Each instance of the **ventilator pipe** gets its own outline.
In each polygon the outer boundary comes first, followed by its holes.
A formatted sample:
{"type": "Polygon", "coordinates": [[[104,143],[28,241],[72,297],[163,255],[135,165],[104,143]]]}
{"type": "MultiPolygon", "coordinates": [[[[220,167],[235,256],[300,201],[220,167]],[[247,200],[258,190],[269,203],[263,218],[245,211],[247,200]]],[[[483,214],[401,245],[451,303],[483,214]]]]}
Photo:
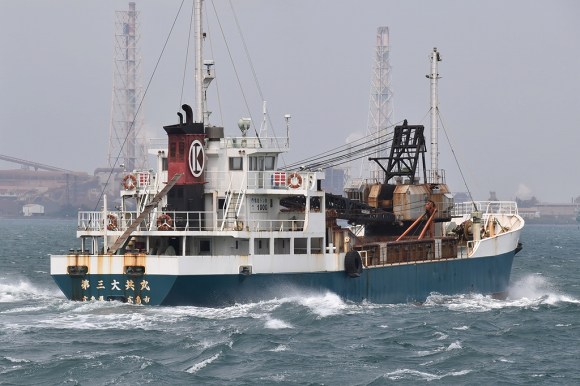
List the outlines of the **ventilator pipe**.
{"type": "Polygon", "coordinates": [[[479,241],[481,238],[481,218],[482,214],[478,211],[475,211],[471,213],[472,219],[472,227],[473,241],[479,241]]]}

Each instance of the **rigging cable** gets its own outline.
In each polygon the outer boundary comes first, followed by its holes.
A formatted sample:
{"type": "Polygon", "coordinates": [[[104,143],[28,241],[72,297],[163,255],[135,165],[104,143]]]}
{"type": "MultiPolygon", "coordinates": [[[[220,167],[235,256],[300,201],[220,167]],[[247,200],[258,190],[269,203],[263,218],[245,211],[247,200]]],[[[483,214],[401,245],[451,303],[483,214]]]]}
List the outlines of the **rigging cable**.
{"type": "Polygon", "coordinates": [[[472,196],[471,192],[468,186],[465,178],[463,172],[459,163],[453,147],[450,140],[444,125],[443,118],[438,108],[436,112],[443,129],[443,130],[449,145],[455,161],[459,171],[464,184],[469,196],[469,198],[474,206],[475,210],[477,210],[477,208],[472,196]]]}
{"type": "Polygon", "coordinates": [[[333,162],[336,162],[334,165],[339,165],[352,160],[359,159],[372,154],[371,150],[383,145],[392,140],[393,133],[387,133],[376,139],[373,133],[353,141],[355,144],[348,144],[339,146],[313,157],[307,158],[289,165],[283,168],[287,170],[304,166],[304,164],[311,163],[307,168],[318,168],[322,165],[327,165],[323,168],[331,167],[333,162]],[[345,159],[348,161],[342,162],[338,162],[345,159]]]}
{"type": "MultiPolygon", "coordinates": [[[[215,78],[214,77],[215,84],[216,94],[219,113],[219,120],[221,127],[224,127],[223,109],[222,106],[220,90],[219,85],[220,79],[217,75],[217,70],[218,69],[214,68],[214,72],[215,78]]],[[[215,57],[214,53],[213,44],[213,40],[212,38],[213,34],[211,31],[211,25],[209,22],[208,12],[203,12],[206,19],[206,24],[208,31],[208,37],[210,50],[212,57],[215,57]]],[[[207,124],[209,124],[209,115],[207,124]]],[[[204,8],[206,3],[203,3],[204,8]]]]}
{"type": "Polygon", "coordinates": [[[180,110],[183,103],[183,98],[184,88],[186,76],[188,61],[191,36],[192,27],[193,23],[194,15],[194,11],[195,7],[193,2],[192,4],[192,8],[190,20],[188,37],[186,51],[185,56],[185,60],[183,74],[181,89],[180,101],[179,103],[178,110],[180,110]]]}
{"type": "MultiPolygon", "coordinates": [[[[325,152],[312,157],[301,160],[287,166],[286,169],[289,169],[301,166],[306,163],[321,160],[328,156],[332,155],[336,157],[336,155],[342,153],[346,152],[349,154],[356,150],[364,150],[368,148],[368,146],[361,149],[359,148],[369,143],[375,146],[377,146],[374,138],[370,136],[360,138],[352,142],[365,141],[358,144],[348,144],[339,146],[325,152]],[[371,137],[371,139],[367,140],[365,139],[371,137]]],[[[388,142],[386,140],[380,144],[388,142]]]]}
{"type": "MultiPolygon", "coordinates": [[[[215,5],[214,1],[212,0],[212,5],[220,31],[224,40],[225,45],[237,80],[247,110],[251,120],[254,121],[252,116],[246,96],[243,88],[241,82],[238,72],[233,59],[232,54],[219,18],[215,5]]],[[[254,130],[259,142],[261,148],[261,142],[258,135],[254,124],[254,130]]]]}
{"type": "MultiPolygon", "coordinates": [[[[248,48],[235,10],[233,5],[232,0],[229,0],[229,2],[235,22],[238,32],[240,36],[246,57],[250,66],[250,67],[258,93],[263,102],[266,100],[263,94],[251,56],[248,48]]],[[[268,111],[266,111],[266,115],[271,129],[273,133],[273,138],[276,143],[277,148],[280,149],[281,148],[278,142],[278,138],[275,134],[275,129],[270,115],[268,111]]],[[[285,153],[281,153],[282,160],[285,164],[284,154],[285,153]]]]}
{"type": "Polygon", "coordinates": [[[323,169],[343,164],[349,162],[353,160],[357,160],[371,155],[376,152],[377,145],[372,145],[357,150],[355,153],[352,149],[347,149],[348,153],[340,154],[334,157],[325,160],[323,159],[315,163],[307,165],[306,169],[323,169]]]}
{"type": "Polygon", "coordinates": [[[144,100],[146,96],[162,57],[164,53],[173,30],[182,8],[185,0],[182,0],[181,4],[178,10],[165,42],[162,49],[149,80],[145,89],[142,97],[136,110],[135,114],[125,137],[121,146],[118,154],[114,162],[108,175],[103,188],[97,201],[95,205],[94,211],[96,211],[104,195],[106,188],[110,181],[115,167],[117,164],[121,155],[121,153],[127,141],[129,134],[134,127],[135,120],[142,106],[144,100]]]}
{"type": "Polygon", "coordinates": [[[361,158],[372,154],[377,145],[373,145],[362,147],[364,144],[356,145],[356,148],[347,148],[335,153],[331,156],[315,158],[316,159],[310,159],[308,165],[303,162],[299,162],[285,168],[288,170],[297,168],[313,170],[314,169],[327,168],[337,164],[341,164],[344,162],[338,162],[344,160],[348,161],[361,158]]]}

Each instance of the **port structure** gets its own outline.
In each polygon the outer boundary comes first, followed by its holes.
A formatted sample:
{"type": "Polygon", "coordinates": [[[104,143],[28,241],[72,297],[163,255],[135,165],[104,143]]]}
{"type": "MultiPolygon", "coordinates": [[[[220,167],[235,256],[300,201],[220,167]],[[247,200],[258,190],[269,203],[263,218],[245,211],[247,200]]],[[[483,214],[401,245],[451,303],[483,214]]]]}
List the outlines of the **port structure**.
{"type": "MultiPolygon", "coordinates": [[[[384,142],[386,137],[393,126],[393,115],[391,81],[390,48],[389,37],[389,28],[385,26],[377,27],[375,54],[374,55],[369,104],[369,110],[367,128],[367,135],[374,135],[377,144],[384,142]]],[[[378,166],[375,162],[372,162],[370,172],[371,181],[377,182],[381,182],[385,180],[384,170],[378,166]]],[[[388,149],[378,146],[374,158],[380,159],[387,157],[388,149]]]]}
{"type": "Polygon", "coordinates": [[[114,67],[111,118],[109,133],[108,162],[110,168],[121,167],[128,171],[145,167],[146,157],[146,152],[144,148],[144,141],[141,135],[143,123],[142,113],[139,104],[142,99],[143,89],[140,79],[140,68],[141,60],[139,46],[138,22],[139,14],[136,10],[135,3],[130,1],[128,11],[116,11],[114,43],[114,67]]]}

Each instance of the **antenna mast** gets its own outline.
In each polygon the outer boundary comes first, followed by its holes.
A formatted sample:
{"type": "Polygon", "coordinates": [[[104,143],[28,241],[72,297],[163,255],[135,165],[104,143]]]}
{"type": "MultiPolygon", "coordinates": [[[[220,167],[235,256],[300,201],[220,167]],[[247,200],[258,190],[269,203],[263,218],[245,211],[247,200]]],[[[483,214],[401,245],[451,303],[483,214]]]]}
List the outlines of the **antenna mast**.
{"type": "Polygon", "coordinates": [[[203,122],[203,110],[204,112],[203,104],[203,69],[203,46],[202,48],[203,40],[203,32],[201,12],[202,4],[202,0],[196,0],[194,6],[195,42],[196,46],[195,55],[195,77],[196,99],[196,122],[203,122]]]}
{"type": "Polygon", "coordinates": [[[140,63],[140,55],[138,47],[139,36],[137,32],[138,18],[139,13],[135,10],[135,2],[129,2],[129,11],[116,11],[116,20],[113,91],[111,119],[109,131],[109,142],[108,161],[110,167],[114,167],[120,153],[124,159],[118,163],[124,163],[125,169],[131,171],[135,169],[144,167],[144,161],[143,140],[140,136],[142,125],[142,116],[137,111],[138,103],[142,98],[142,87],[139,81],[140,63]]]}
{"type": "MultiPolygon", "coordinates": [[[[367,133],[375,136],[376,143],[384,141],[386,137],[388,128],[392,126],[393,118],[391,77],[389,31],[388,27],[377,27],[375,56],[374,54],[373,76],[371,84],[367,133]]],[[[378,181],[384,181],[384,172],[374,161],[371,173],[371,179],[378,181]]],[[[377,147],[375,158],[382,158],[388,156],[386,148],[381,149],[377,147]]]]}
{"type": "Polygon", "coordinates": [[[212,67],[214,64],[213,60],[204,60],[203,55],[203,44],[205,37],[202,22],[203,0],[195,0],[194,7],[195,39],[196,50],[195,51],[195,68],[196,110],[196,122],[208,123],[211,112],[207,110],[207,95],[206,93],[210,83],[215,77],[212,67]]]}
{"type": "Polygon", "coordinates": [[[430,110],[431,114],[431,175],[432,183],[440,183],[441,178],[438,165],[438,89],[438,79],[440,78],[438,72],[438,62],[442,60],[440,54],[437,50],[437,48],[433,48],[433,52],[431,54],[431,73],[427,76],[430,80],[431,88],[431,106],[430,110]]]}

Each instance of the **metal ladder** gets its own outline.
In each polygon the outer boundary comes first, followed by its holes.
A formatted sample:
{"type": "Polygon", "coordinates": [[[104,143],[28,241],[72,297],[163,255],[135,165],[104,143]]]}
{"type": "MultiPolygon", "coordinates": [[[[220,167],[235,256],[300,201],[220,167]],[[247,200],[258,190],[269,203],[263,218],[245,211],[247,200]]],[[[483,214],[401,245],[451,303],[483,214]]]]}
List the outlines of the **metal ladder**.
{"type": "Polygon", "coordinates": [[[121,246],[125,244],[130,235],[136,230],[145,217],[149,215],[152,210],[156,208],[158,203],[169,191],[176,183],[183,174],[177,173],[167,185],[158,193],[154,197],[151,202],[146,205],[141,213],[128,227],[125,231],[114,243],[108,250],[107,253],[114,254],[121,246]]]}

